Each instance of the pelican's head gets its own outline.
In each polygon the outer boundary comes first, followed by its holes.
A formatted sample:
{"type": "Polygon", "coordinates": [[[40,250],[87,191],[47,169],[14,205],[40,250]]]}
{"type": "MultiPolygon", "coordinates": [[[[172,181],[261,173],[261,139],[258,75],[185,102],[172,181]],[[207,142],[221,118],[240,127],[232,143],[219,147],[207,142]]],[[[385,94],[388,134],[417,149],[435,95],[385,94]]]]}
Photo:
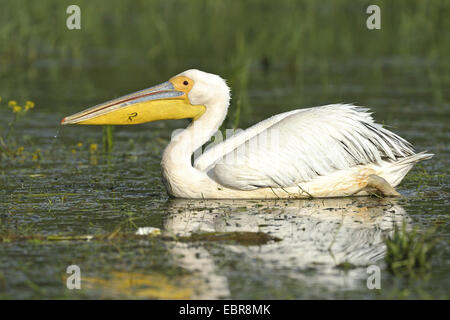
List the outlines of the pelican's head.
{"type": "Polygon", "coordinates": [[[193,69],[181,73],[173,77],[166,82],[149,88],[108,101],[62,119],[61,124],[108,125],[126,125],[137,124],[159,120],[192,118],[196,120],[204,114],[208,106],[216,99],[228,99],[229,95],[229,90],[224,80],[218,76],[197,70],[193,69]]]}

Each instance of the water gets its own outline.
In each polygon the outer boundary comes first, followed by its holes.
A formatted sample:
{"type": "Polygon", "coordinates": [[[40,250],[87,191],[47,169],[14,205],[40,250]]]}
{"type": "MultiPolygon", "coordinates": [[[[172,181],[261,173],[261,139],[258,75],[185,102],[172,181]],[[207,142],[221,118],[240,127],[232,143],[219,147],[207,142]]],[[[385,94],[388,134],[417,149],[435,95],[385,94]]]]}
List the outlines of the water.
{"type": "MultiPolygon", "coordinates": [[[[144,62],[72,70],[38,66],[32,76],[24,76],[19,82],[28,90],[8,90],[9,96],[35,100],[37,106],[17,122],[14,129],[15,147],[24,146],[24,154],[0,162],[0,231],[4,240],[0,245],[0,298],[277,298],[301,299],[310,298],[448,298],[450,253],[448,244],[450,227],[448,214],[449,118],[449,65],[439,61],[431,63],[421,59],[396,59],[381,57],[374,62],[363,59],[337,60],[321,71],[316,64],[304,65],[304,73],[292,74],[282,66],[275,66],[266,72],[256,64],[251,66],[248,88],[244,93],[248,102],[240,120],[240,126],[244,128],[271,115],[296,108],[339,102],[348,102],[371,107],[377,120],[414,144],[417,151],[427,150],[437,155],[413,169],[398,189],[404,197],[400,199],[361,198],[287,201],[201,201],[169,199],[162,183],[159,160],[173,130],[187,125],[187,121],[160,122],[128,127],[116,127],[114,132],[115,144],[111,154],[101,152],[102,131],[100,127],[57,127],[61,119],[96,103],[164,81],[173,74],[139,72],[144,62]],[[421,231],[438,224],[439,249],[432,259],[432,273],[414,280],[398,278],[388,273],[383,259],[386,249],[382,240],[404,219],[410,227],[419,226],[421,231]],[[282,241],[250,246],[218,241],[183,242],[157,238],[133,238],[138,227],[158,227],[164,236],[186,236],[198,231],[218,232],[259,231],[278,237],[282,241]],[[66,267],[73,264],[80,266],[82,274],[82,290],[66,289],[66,267]],[[374,264],[381,268],[382,290],[369,290],[366,285],[368,266],[374,264]],[[85,235],[106,236],[103,240],[46,241],[37,236],[74,236],[85,235]],[[126,70],[135,77],[111,77],[126,70]],[[39,148],[41,160],[32,160],[32,155],[39,148]]],[[[2,130],[13,115],[3,102],[0,109],[2,130]]]]}

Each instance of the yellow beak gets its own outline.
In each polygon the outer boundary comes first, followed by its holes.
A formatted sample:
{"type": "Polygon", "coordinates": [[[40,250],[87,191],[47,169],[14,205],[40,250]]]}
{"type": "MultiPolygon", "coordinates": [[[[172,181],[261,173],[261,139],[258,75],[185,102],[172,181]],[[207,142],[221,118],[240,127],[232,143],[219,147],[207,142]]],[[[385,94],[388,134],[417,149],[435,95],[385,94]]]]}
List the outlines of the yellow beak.
{"type": "Polygon", "coordinates": [[[176,90],[173,81],[169,81],[159,85],[130,94],[95,106],[70,116],[64,118],[60,123],[64,125],[68,124],[89,125],[131,125],[160,120],[193,118],[195,121],[206,111],[206,107],[202,105],[192,105],[189,100],[186,91],[176,90]]]}

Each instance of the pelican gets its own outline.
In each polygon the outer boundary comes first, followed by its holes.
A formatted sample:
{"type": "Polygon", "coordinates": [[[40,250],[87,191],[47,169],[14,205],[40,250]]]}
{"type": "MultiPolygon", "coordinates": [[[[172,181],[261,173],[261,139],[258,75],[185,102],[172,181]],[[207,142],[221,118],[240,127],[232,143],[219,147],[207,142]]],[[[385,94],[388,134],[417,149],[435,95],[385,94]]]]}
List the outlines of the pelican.
{"type": "Polygon", "coordinates": [[[61,124],[94,125],[129,125],[169,119],[193,119],[188,127],[173,137],[164,152],[161,163],[164,182],[170,196],[180,198],[207,199],[259,199],[343,197],[376,194],[383,196],[400,196],[395,189],[414,164],[434,156],[425,152],[415,153],[411,144],[399,136],[373,121],[369,109],[347,104],[334,104],[285,112],[271,117],[231,136],[223,142],[210,147],[193,161],[191,156],[212,138],[226,117],[230,100],[230,89],[220,76],[194,69],[190,69],[170,78],[167,82],[111,100],[64,118],[61,124]]]}

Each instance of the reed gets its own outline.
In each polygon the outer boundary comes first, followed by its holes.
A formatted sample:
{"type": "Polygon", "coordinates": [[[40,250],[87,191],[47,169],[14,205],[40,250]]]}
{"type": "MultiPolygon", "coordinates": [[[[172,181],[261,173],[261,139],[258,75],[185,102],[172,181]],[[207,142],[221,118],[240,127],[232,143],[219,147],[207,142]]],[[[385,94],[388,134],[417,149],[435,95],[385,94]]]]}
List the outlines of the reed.
{"type": "Polygon", "coordinates": [[[2,7],[0,15],[0,51],[3,66],[12,62],[30,65],[34,62],[48,56],[57,56],[69,59],[89,58],[101,60],[105,54],[118,60],[143,58],[157,69],[162,67],[177,70],[193,64],[200,66],[206,65],[232,65],[234,60],[245,52],[254,61],[268,61],[272,64],[283,64],[289,68],[300,68],[304,61],[310,59],[327,60],[333,63],[332,58],[353,56],[376,57],[382,55],[418,56],[440,58],[450,55],[450,45],[446,38],[446,30],[450,30],[450,2],[443,0],[423,1],[417,0],[375,1],[382,9],[382,30],[370,31],[365,27],[367,1],[317,1],[311,0],[247,1],[157,1],[139,0],[131,2],[123,0],[101,0],[95,3],[85,0],[77,1],[81,9],[82,29],[78,31],[69,31],[66,27],[66,7],[70,4],[65,1],[43,0],[38,2],[18,0],[2,7]]]}

